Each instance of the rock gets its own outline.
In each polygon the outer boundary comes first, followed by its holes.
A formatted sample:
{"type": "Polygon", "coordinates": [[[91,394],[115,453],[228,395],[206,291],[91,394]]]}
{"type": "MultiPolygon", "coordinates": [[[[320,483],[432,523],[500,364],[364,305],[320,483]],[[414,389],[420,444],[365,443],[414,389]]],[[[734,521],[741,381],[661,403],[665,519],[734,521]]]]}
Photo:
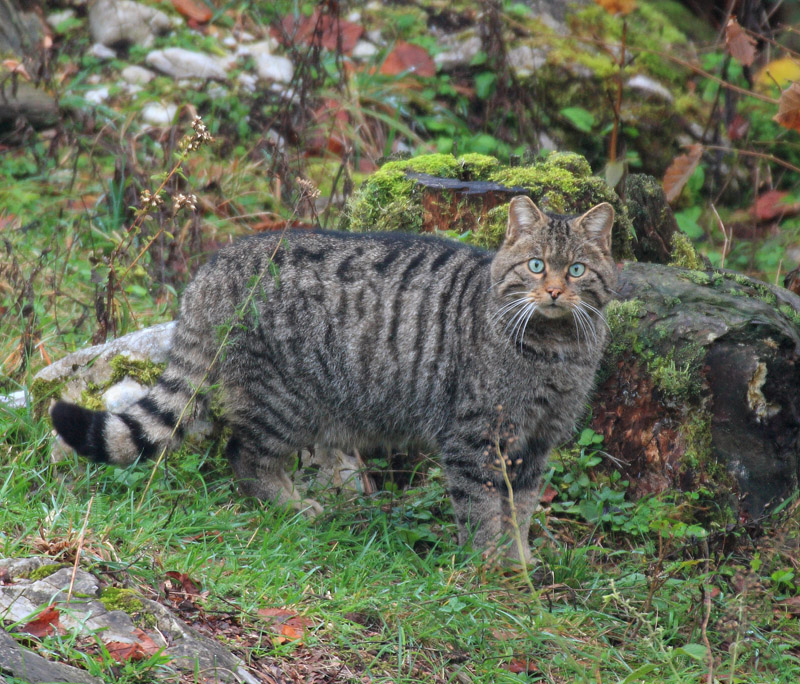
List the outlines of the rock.
{"type": "Polygon", "coordinates": [[[114,412],[120,412],[135,402],[146,394],[148,390],[145,386],[126,376],[123,380],[111,386],[102,396],[103,403],[106,410],[114,412]]]}
{"type": "MultiPolygon", "coordinates": [[[[142,620],[142,624],[155,624],[157,629],[139,628],[127,612],[107,607],[102,600],[103,596],[98,579],[81,569],[76,570],[71,601],[66,602],[73,574],[72,567],[57,568],[50,559],[31,558],[27,559],[0,559],[0,568],[4,569],[10,580],[0,585],[0,620],[25,623],[41,607],[51,605],[59,611],[58,622],[61,628],[86,640],[98,639],[105,643],[138,644],[144,640],[163,649],[162,653],[170,659],[169,665],[192,676],[192,680],[207,684],[214,682],[244,682],[248,684],[259,684],[260,680],[249,673],[243,662],[218,642],[197,633],[162,605],[131,593],[128,598],[131,613],[151,615],[150,621],[142,620]],[[52,565],[56,571],[37,580],[28,579],[24,576],[45,565],[52,565]]],[[[0,669],[28,682],[74,682],[78,684],[103,684],[79,669],[47,662],[44,658],[23,649],[4,631],[0,628],[0,669]]]]}
{"type": "Polygon", "coordinates": [[[264,53],[256,53],[254,59],[257,73],[259,77],[264,80],[276,81],[282,83],[287,83],[291,82],[294,72],[294,67],[291,61],[285,57],[264,53]]]}
{"type": "Polygon", "coordinates": [[[98,0],[89,6],[89,24],[93,40],[107,46],[128,45],[133,44],[148,47],[153,41],[155,36],[171,29],[171,21],[166,14],[156,9],[131,0],[98,0]]]}
{"type": "Polygon", "coordinates": [[[146,63],[165,74],[177,79],[190,78],[225,80],[227,76],[226,72],[217,59],[209,55],[180,48],[174,47],[161,50],[152,51],[145,58],[146,63]]]}
{"type": "Polygon", "coordinates": [[[4,405],[11,408],[18,408],[26,406],[28,398],[26,390],[20,390],[7,395],[0,395],[0,404],[4,405]]]}
{"type": "Polygon", "coordinates": [[[59,118],[59,112],[54,98],[46,92],[38,88],[21,78],[9,77],[7,72],[0,68],[0,126],[7,124],[12,124],[19,118],[29,123],[35,128],[44,128],[55,125],[59,118]]]}
{"type": "Polygon", "coordinates": [[[20,680],[33,684],[69,683],[74,684],[103,684],[103,680],[92,676],[82,670],[65,664],[52,662],[18,644],[5,630],[0,629],[0,681],[5,681],[1,673],[6,673],[20,680]]]}
{"type": "Polygon", "coordinates": [[[88,53],[99,59],[105,60],[108,59],[113,59],[117,57],[116,51],[100,43],[94,43],[88,53]]]}
{"type": "Polygon", "coordinates": [[[637,90],[641,92],[655,96],[670,103],[674,101],[673,95],[667,88],[657,81],[643,74],[637,74],[626,82],[627,87],[637,90]]]}
{"type": "Polygon", "coordinates": [[[632,246],[634,256],[637,261],[668,264],[672,259],[672,244],[673,236],[678,230],[678,226],[659,181],[652,177],[644,174],[631,174],[627,178],[625,191],[627,208],[632,222],[635,235],[632,246]]]}
{"type": "Polygon", "coordinates": [[[528,45],[521,45],[510,50],[507,55],[508,64],[517,76],[528,76],[533,74],[544,66],[547,58],[544,50],[534,48],[528,45]]]}
{"type": "Polygon", "coordinates": [[[75,9],[71,8],[66,9],[61,11],[53,12],[47,15],[46,20],[47,24],[52,28],[55,29],[64,22],[75,17],[76,15],[75,9]]]}
{"type": "Polygon", "coordinates": [[[272,54],[278,47],[278,42],[271,38],[266,40],[239,46],[235,53],[237,57],[248,56],[255,56],[261,54],[272,54]]]}
{"type": "Polygon", "coordinates": [[[356,59],[368,59],[374,56],[378,51],[378,49],[372,42],[361,40],[356,43],[352,52],[352,57],[356,59]]]}
{"type": "Polygon", "coordinates": [[[152,102],[144,105],[142,109],[141,114],[143,121],[154,126],[159,126],[164,127],[172,125],[177,114],[178,108],[176,104],[153,103],[152,102]]]}
{"type": "Polygon", "coordinates": [[[473,31],[453,34],[446,34],[439,37],[438,43],[445,49],[434,56],[434,61],[437,66],[446,69],[458,66],[469,65],[482,48],[481,38],[473,31]]]}
{"type": "Polygon", "coordinates": [[[257,88],[258,79],[251,74],[243,72],[238,75],[237,79],[240,84],[245,91],[252,93],[256,92],[257,88]]]}
{"type": "Polygon", "coordinates": [[[43,369],[34,377],[32,388],[35,401],[41,401],[44,397],[39,395],[37,390],[45,389],[48,398],[52,393],[67,401],[80,402],[82,394],[90,384],[104,388],[118,373],[112,365],[113,360],[120,356],[126,362],[145,364],[160,364],[166,362],[175,323],[171,322],[134,332],[101,345],[95,345],[72,353],[43,369]]]}
{"type": "Polygon", "coordinates": [[[148,83],[156,77],[156,74],[152,71],[143,67],[135,65],[129,65],[124,68],[121,73],[121,77],[128,83],[134,85],[144,85],[148,83]]]}
{"type": "Polygon", "coordinates": [[[106,101],[109,97],[109,89],[108,85],[103,87],[89,90],[84,93],[84,99],[88,102],[94,105],[99,105],[106,101]]]}

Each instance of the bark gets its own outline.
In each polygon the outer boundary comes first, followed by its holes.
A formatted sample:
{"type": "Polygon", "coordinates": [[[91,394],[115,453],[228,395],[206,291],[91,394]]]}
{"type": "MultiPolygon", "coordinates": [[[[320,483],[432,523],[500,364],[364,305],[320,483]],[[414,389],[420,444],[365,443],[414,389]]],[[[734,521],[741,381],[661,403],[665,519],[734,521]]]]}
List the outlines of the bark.
{"type": "Polygon", "coordinates": [[[609,316],[613,334],[598,390],[593,401],[593,427],[605,437],[605,449],[623,461],[622,469],[639,495],[673,488],[692,489],[702,486],[713,492],[719,504],[727,504],[741,515],[756,517],[797,489],[800,463],[800,298],[788,291],[730,272],[702,272],[652,264],[628,263],[620,269],[620,303],[613,305],[609,316]]]}

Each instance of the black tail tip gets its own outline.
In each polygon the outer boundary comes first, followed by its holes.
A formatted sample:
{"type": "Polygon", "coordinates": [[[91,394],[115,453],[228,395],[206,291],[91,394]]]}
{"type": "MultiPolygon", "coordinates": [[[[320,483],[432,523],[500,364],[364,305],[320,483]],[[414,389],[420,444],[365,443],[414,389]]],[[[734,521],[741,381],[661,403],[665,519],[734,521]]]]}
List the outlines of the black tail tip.
{"type": "Polygon", "coordinates": [[[94,457],[92,443],[93,423],[102,416],[101,412],[93,411],[70,403],[59,401],[50,408],[50,415],[53,426],[63,440],[80,454],[86,456],[94,457]]]}

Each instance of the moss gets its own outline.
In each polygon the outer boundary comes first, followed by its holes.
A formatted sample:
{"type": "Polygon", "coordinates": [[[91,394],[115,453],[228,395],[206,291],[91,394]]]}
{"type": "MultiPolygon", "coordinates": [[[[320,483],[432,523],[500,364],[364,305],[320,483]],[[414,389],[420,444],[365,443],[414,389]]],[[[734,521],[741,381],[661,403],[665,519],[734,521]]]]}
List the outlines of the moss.
{"type": "Polygon", "coordinates": [[[101,411],[105,409],[105,406],[102,399],[102,393],[104,388],[98,386],[90,382],[88,387],[81,392],[80,405],[86,408],[97,411],[101,411]]]}
{"type": "Polygon", "coordinates": [[[800,313],[787,304],[783,304],[778,307],[779,311],[792,321],[793,324],[799,328],[800,328],[800,313]]]}
{"type": "Polygon", "coordinates": [[[690,270],[682,270],[677,274],[679,277],[699,285],[710,285],[712,282],[712,276],[704,271],[694,270],[690,270]]]}
{"type": "Polygon", "coordinates": [[[487,155],[475,153],[470,153],[462,155],[457,159],[461,169],[460,177],[467,179],[484,180],[488,179],[491,173],[500,166],[500,162],[494,157],[487,155]]]}
{"type": "Polygon", "coordinates": [[[36,418],[42,418],[46,413],[50,401],[60,399],[66,382],[64,379],[45,380],[38,378],[33,381],[30,390],[32,401],[33,413],[36,418]]]}
{"type": "Polygon", "coordinates": [[[108,587],[102,590],[100,597],[100,601],[109,611],[116,610],[120,610],[131,615],[143,611],[144,607],[140,599],[133,590],[114,587],[108,587]]]}
{"type": "Polygon", "coordinates": [[[695,249],[690,239],[682,232],[677,231],[672,235],[671,242],[671,256],[670,265],[698,271],[703,270],[704,265],[702,260],[695,249]]]}
{"type": "Polygon", "coordinates": [[[120,354],[111,359],[109,363],[112,370],[112,375],[110,381],[104,386],[107,387],[120,381],[127,376],[143,385],[153,385],[164,371],[166,364],[162,363],[161,364],[155,363],[149,360],[140,360],[132,359],[125,355],[120,354]]]}
{"type": "Polygon", "coordinates": [[[32,581],[37,581],[50,576],[60,570],[69,566],[63,563],[58,564],[49,564],[40,566],[31,571],[26,577],[32,581]]]}

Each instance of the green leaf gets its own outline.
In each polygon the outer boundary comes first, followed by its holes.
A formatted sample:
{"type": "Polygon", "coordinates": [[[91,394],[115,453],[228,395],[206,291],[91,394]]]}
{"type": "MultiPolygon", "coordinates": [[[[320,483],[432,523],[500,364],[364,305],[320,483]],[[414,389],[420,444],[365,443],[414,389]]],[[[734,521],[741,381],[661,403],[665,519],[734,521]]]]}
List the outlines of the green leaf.
{"type": "Polygon", "coordinates": [[[680,230],[693,239],[697,239],[703,236],[703,230],[698,222],[701,212],[701,207],[690,207],[682,211],[676,212],[674,215],[680,230]]]}
{"type": "Polygon", "coordinates": [[[644,675],[648,674],[657,668],[657,665],[653,663],[648,663],[633,671],[620,682],[620,684],[633,684],[634,682],[641,681],[644,675]]]}
{"type": "Polygon", "coordinates": [[[492,95],[496,81],[496,74],[491,72],[484,72],[477,75],[475,79],[476,94],[481,99],[486,99],[492,95]]]}
{"type": "Polygon", "coordinates": [[[706,647],[704,645],[695,643],[690,643],[676,649],[676,653],[686,655],[696,660],[701,661],[705,659],[707,651],[706,647]]]}
{"type": "Polygon", "coordinates": [[[595,118],[592,113],[580,107],[567,107],[560,110],[561,115],[565,117],[577,129],[586,133],[591,132],[595,122],[595,118]]]}
{"type": "Polygon", "coordinates": [[[588,446],[592,444],[595,436],[596,435],[595,431],[590,428],[585,428],[581,433],[577,443],[581,446],[588,446]]]}

